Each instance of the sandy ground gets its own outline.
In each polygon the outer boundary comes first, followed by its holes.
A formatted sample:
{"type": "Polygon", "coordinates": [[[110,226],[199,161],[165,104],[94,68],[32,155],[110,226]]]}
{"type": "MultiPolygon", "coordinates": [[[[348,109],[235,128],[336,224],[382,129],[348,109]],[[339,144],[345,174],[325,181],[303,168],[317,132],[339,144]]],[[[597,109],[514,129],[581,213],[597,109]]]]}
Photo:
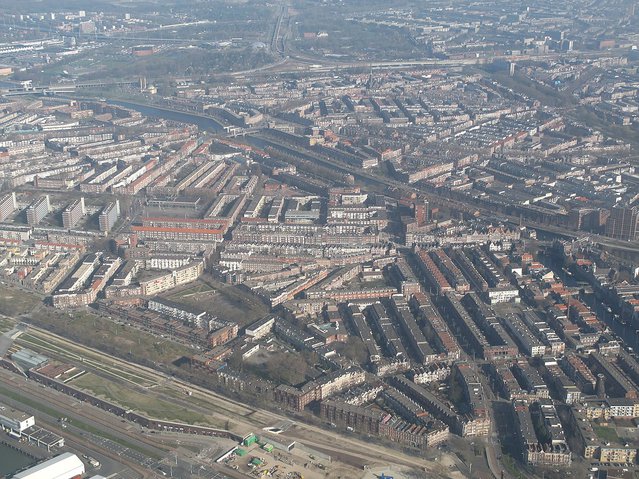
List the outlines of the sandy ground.
{"type": "Polygon", "coordinates": [[[420,472],[416,469],[410,470],[399,466],[377,467],[364,472],[360,479],[380,479],[384,474],[395,479],[422,479],[438,477],[456,479],[463,479],[466,477],[458,470],[454,458],[448,454],[442,454],[435,462],[437,463],[432,472],[420,472]]]}

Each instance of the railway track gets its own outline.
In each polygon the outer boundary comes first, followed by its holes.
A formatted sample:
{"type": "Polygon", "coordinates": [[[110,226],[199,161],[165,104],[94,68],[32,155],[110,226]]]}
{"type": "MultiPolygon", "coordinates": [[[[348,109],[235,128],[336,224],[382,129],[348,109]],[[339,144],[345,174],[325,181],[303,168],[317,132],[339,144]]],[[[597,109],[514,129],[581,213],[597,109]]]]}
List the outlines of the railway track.
{"type": "MultiPolygon", "coordinates": [[[[88,426],[93,427],[91,423],[97,424],[101,428],[109,435],[116,437],[123,441],[128,441],[133,446],[140,449],[143,455],[145,446],[149,447],[156,450],[152,450],[146,451],[150,457],[161,456],[170,450],[167,446],[162,447],[143,436],[135,435],[126,430],[114,427],[115,422],[110,418],[105,418],[101,416],[108,413],[97,408],[96,415],[85,409],[95,407],[90,405],[86,407],[73,407],[73,405],[69,400],[69,396],[57,391],[52,394],[52,389],[43,385],[35,386],[35,382],[24,382],[17,380],[4,382],[5,385],[9,385],[19,391],[27,397],[32,397],[39,400],[42,404],[53,406],[51,408],[64,413],[66,417],[74,418],[81,423],[86,423],[88,426]]],[[[80,400],[74,398],[73,402],[80,402],[80,400]]],[[[8,376],[2,376],[6,379],[8,376]]]]}
{"type": "MultiPolygon", "coordinates": [[[[288,439],[298,439],[312,447],[328,449],[357,458],[369,464],[383,463],[417,467],[428,467],[429,462],[395,451],[389,454],[388,449],[345,436],[304,423],[296,423],[295,431],[288,431],[280,434],[288,439]]],[[[214,398],[224,410],[229,411],[229,417],[241,424],[245,424],[254,429],[262,425],[272,425],[291,420],[287,417],[267,410],[256,408],[248,408],[209,390],[153,370],[144,366],[136,365],[103,353],[98,352],[90,347],[85,349],[99,354],[109,361],[122,366],[125,370],[132,367],[146,374],[157,377],[158,381],[162,379],[168,379],[175,384],[188,389],[192,391],[193,395],[201,395],[209,400],[214,398]],[[245,416],[237,411],[252,412],[245,416]]],[[[32,327],[35,331],[48,338],[55,343],[67,343],[75,347],[74,343],[40,328],[32,327]]]]}

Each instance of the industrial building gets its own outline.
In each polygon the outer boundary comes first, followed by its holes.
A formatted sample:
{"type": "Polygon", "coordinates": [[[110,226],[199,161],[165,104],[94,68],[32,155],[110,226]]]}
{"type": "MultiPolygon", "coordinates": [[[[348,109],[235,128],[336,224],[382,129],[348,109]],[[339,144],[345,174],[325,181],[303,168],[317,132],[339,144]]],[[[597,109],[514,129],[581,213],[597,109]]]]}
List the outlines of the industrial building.
{"type": "Polygon", "coordinates": [[[48,358],[29,349],[23,348],[18,351],[11,354],[11,359],[19,366],[26,370],[28,370],[42,366],[48,363],[48,358]]]}
{"type": "Polygon", "coordinates": [[[16,410],[3,407],[0,411],[0,425],[3,429],[11,431],[20,435],[25,430],[35,425],[35,420],[34,416],[16,410]]]}
{"type": "Polygon", "coordinates": [[[85,467],[81,460],[74,454],[67,452],[39,464],[13,476],[14,479],[71,479],[80,478],[85,472],[85,467]]]}

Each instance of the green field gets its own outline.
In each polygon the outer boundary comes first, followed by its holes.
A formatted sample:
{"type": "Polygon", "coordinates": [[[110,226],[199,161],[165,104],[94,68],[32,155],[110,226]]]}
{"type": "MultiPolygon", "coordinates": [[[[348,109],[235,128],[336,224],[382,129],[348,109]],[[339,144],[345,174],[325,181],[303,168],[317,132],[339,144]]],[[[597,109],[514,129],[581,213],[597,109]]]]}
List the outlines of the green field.
{"type": "Polygon", "coordinates": [[[599,438],[607,442],[615,443],[619,442],[619,438],[614,428],[601,426],[593,425],[593,429],[599,438]]]}
{"type": "Polygon", "coordinates": [[[29,316],[30,321],[36,325],[60,335],[70,340],[93,347],[114,355],[138,360],[146,364],[153,363],[170,363],[184,356],[192,355],[194,350],[183,345],[160,338],[132,327],[115,323],[86,309],[66,312],[50,308],[44,308],[33,311],[29,316]]]}
{"type": "Polygon", "coordinates": [[[249,293],[232,286],[219,282],[207,276],[204,276],[199,280],[179,289],[171,291],[164,295],[167,299],[190,306],[199,308],[223,320],[235,321],[241,327],[263,317],[269,312],[267,306],[249,293]]]}
{"type": "Polygon", "coordinates": [[[26,292],[15,287],[10,287],[6,285],[0,285],[0,314],[8,316],[16,316],[30,312],[36,307],[42,305],[42,298],[37,295],[26,292]]]}
{"type": "Polygon", "coordinates": [[[204,415],[180,407],[170,402],[152,397],[152,393],[147,394],[133,390],[130,386],[124,386],[91,373],[87,373],[72,381],[73,386],[91,393],[99,397],[124,407],[154,418],[185,423],[216,426],[215,421],[204,415]]]}

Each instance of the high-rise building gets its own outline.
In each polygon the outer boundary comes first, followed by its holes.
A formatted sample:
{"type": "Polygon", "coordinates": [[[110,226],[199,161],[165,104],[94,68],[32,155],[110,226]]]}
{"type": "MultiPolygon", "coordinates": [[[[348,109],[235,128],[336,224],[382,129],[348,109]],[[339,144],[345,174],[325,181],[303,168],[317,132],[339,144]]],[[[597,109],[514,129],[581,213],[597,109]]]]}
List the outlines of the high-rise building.
{"type": "Polygon", "coordinates": [[[99,215],[99,225],[100,231],[109,232],[113,227],[117,221],[120,213],[119,201],[117,200],[114,202],[110,203],[105,207],[102,210],[99,215]]]}
{"type": "Polygon", "coordinates": [[[628,241],[633,241],[637,239],[637,234],[639,231],[639,212],[637,207],[614,206],[612,209],[606,224],[606,235],[613,238],[628,241]]]}
{"type": "Polygon", "coordinates": [[[63,228],[70,229],[75,227],[80,220],[86,213],[84,198],[79,199],[74,201],[63,210],[62,214],[63,228]]]}
{"type": "Polygon", "coordinates": [[[596,396],[600,399],[605,399],[606,397],[605,386],[605,375],[600,373],[597,376],[595,388],[595,392],[596,396]]]}
{"type": "Polygon", "coordinates": [[[17,208],[17,203],[15,193],[11,193],[6,195],[0,198],[0,221],[5,221],[17,208]]]}
{"type": "Polygon", "coordinates": [[[91,34],[96,32],[96,27],[95,23],[91,20],[87,20],[89,21],[80,22],[79,25],[79,32],[82,34],[91,34]]]}
{"type": "Polygon", "coordinates": [[[26,212],[27,218],[27,222],[30,226],[34,226],[40,223],[44,218],[50,211],[50,206],[49,195],[44,195],[46,196],[41,197],[30,204],[26,212]]]}

